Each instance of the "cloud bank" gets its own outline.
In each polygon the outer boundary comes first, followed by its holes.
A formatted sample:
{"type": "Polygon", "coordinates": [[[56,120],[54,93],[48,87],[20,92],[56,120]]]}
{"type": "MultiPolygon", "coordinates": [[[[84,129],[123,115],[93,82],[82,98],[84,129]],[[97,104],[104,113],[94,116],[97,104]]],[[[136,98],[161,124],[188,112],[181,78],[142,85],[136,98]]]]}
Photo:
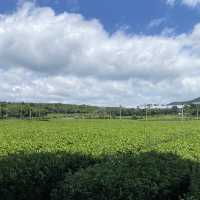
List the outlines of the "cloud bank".
{"type": "Polygon", "coordinates": [[[196,25],[191,33],[174,36],[161,35],[153,36],[130,34],[120,31],[113,34],[109,34],[97,19],[87,20],[81,15],[68,13],[64,13],[57,15],[50,7],[36,7],[30,3],[26,3],[14,13],[0,16],[0,100],[19,101],[50,102],[77,103],[82,103],[100,105],[121,105],[129,106],[147,103],[164,103],[180,99],[189,99],[200,95],[200,24],[196,25]]]}

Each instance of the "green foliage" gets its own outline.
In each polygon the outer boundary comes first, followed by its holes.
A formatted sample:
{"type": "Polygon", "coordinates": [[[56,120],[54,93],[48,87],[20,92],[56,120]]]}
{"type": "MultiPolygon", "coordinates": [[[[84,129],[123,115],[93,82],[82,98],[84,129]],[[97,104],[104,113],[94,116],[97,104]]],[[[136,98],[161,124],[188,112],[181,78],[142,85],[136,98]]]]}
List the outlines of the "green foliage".
{"type": "MultiPolygon", "coordinates": [[[[120,109],[121,111],[121,114],[124,118],[141,119],[146,115],[146,109],[140,108],[125,108],[121,107],[121,109],[119,107],[101,107],[85,105],[73,105],[69,104],[51,103],[53,104],[45,103],[18,103],[0,102],[0,119],[7,118],[16,118],[20,119],[31,118],[39,118],[49,116],[53,116],[53,118],[61,118],[66,117],[77,118],[94,119],[98,118],[99,119],[114,119],[119,118],[120,114],[120,109]]],[[[148,114],[152,116],[165,115],[173,115],[177,116],[180,110],[175,106],[171,108],[161,109],[155,108],[148,111],[148,114]]],[[[191,115],[195,115],[194,109],[190,109],[189,112],[191,115]]]]}
{"type": "Polygon", "coordinates": [[[200,154],[200,147],[199,143],[200,139],[200,123],[196,121],[161,121],[105,120],[64,120],[35,121],[27,120],[0,120],[0,200],[43,200],[88,199],[101,200],[142,199],[146,200],[157,199],[177,200],[180,198],[186,200],[196,200],[200,199],[200,168],[199,164],[200,154]]]}
{"type": "Polygon", "coordinates": [[[196,194],[192,184],[193,183],[192,174],[195,175],[198,180],[195,184],[199,190],[200,176],[199,172],[194,174],[192,170],[196,163],[189,160],[184,160],[173,154],[165,154],[153,152],[143,153],[135,155],[131,153],[114,156],[107,159],[107,161],[95,165],[86,169],[82,169],[74,174],[68,173],[65,178],[59,189],[55,189],[52,193],[53,200],[76,200],[80,199],[89,200],[131,200],[129,199],[140,200],[142,199],[147,200],[179,199],[187,196],[187,198],[192,197],[196,194]]]}
{"type": "Polygon", "coordinates": [[[22,153],[10,155],[7,157],[1,159],[0,164],[0,192],[2,200],[36,200],[50,199],[50,195],[51,189],[55,187],[57,182],[63,179],[64,174],[68,172],[72,172],[77,170],[77,169],[86,167],[95,163],[95,160],[90,157],[85,156],[80,154],[69,154],[62,152],[58,152],[54,153],[42,153],[26,154],[22,153]]]}

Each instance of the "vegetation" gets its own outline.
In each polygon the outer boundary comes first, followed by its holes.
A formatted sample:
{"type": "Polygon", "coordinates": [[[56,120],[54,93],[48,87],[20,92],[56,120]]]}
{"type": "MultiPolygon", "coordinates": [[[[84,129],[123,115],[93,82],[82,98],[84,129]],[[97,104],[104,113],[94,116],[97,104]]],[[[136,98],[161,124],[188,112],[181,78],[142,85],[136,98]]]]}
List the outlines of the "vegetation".
{"type": "Polygon", "coordinates": [[[196,199],[200,199],[200,168],[199,161],[200,155],[199,136],[200,125],[199,121],[144,121],[122,120],[54,120],[49,121],[21,120],[0,120],[0,192],[2,200],[25,200],[29,199],[48,200],[60,200],[71,199],[75,200],[86,199],[108,200],[150,199],[155,200],[163,199],[174,200],[183,199],[187,200],[196,199]]]}
{"type": "MultiPolygon", "coordinates": [[[[144,119],[146,115],[146,108],[135,108],[113,107],[101,107],[85,105],[78,105],[62,104],[54,103],[56,104],[38,103],[18,103],[0,102],[0,119],[17,118],[17,119],[48,118],[81,118],[98,119],[96,118],[105,119],[113,119],[120,118],[121,115],[123,118],[136,119],[144,119]]],[[[181,110],[175,106],[175,107],[162,109],[156,108],[147,109],[148,115],[151,115],[153,117],[157,117],[165,115],[172,115],[177,117],[181,110]]],[[[192,117],[196,116],[196,109],[195,105],[191,105],[186,107],[186,115],[192,117]]]]}

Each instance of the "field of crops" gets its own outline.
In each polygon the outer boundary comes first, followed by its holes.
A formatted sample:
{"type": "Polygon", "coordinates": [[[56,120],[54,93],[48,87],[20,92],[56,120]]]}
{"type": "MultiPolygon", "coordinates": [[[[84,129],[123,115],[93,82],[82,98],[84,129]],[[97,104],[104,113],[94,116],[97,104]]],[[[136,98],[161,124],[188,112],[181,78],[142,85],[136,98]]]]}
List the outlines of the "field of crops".
{"type": "Polygon", "coordinates": [[[145,121],[123,120],[59,120],[41,121],[4,120],[0,122],[0,200],[51,200],[88,200],[127,200],[135,199],[156,200],[200,199],[200,165],[199,161],[200,157],[200,121],[145,121]]]}

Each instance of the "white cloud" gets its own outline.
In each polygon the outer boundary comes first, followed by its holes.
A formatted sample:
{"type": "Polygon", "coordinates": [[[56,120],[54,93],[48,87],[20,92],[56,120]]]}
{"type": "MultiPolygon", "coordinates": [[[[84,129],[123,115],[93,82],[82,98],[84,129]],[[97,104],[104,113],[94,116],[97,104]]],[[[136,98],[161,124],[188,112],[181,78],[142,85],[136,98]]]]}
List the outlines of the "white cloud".
{"type": "Polygon", "coordinates": [[[166,20],[165,18],[159,18],[151,20],[148,26],[148,28],[151,28],[158,27],[163,24],[166,20]]]}
{"type": "Polygon", "coordinates": [[[175,35],[175,29],[174,28],[166,27],[162,30],[161,35],[164,36],[171,36],[175,35]]]}
{"type": "Polygon", "coordinates": [[[194,7],[199,6],[200,2],[200,0],[167,0],[167,4],[171,5],[172,6],[176,4],[176,3],[180,3],[187,6],[194,8],[194,7]]]}
{"type": "Polygon", "coordinates": [[[173,6],[175,4],[177,0],[166,0],[166,3],[171,6],[173,6]]]}
{"type": "Polygon", "coordinates": [[[192,33],[175,36],[168,34],[162,34],[159,36],[129,35],[121,30],[112,35],[108,34],[99,21],[94,19],[89,21],[85,19],[80,15],[74,14],[64,13],[56,15],[52,9],[47,7],[45,8],[36,7],[32,4],[26,3],[15,13],[8,15],[1,15],[0,22],[0,99],[4,100],[21,101],[35,101],[52,102],[56,101],[70,103],[85,103],[107,105],[133,105],[152,102],[161,103],[179,99],[189,99],[200,95],[200,85],[197,83],[200,78],[200,25],[196,25],[192,33]]]}

